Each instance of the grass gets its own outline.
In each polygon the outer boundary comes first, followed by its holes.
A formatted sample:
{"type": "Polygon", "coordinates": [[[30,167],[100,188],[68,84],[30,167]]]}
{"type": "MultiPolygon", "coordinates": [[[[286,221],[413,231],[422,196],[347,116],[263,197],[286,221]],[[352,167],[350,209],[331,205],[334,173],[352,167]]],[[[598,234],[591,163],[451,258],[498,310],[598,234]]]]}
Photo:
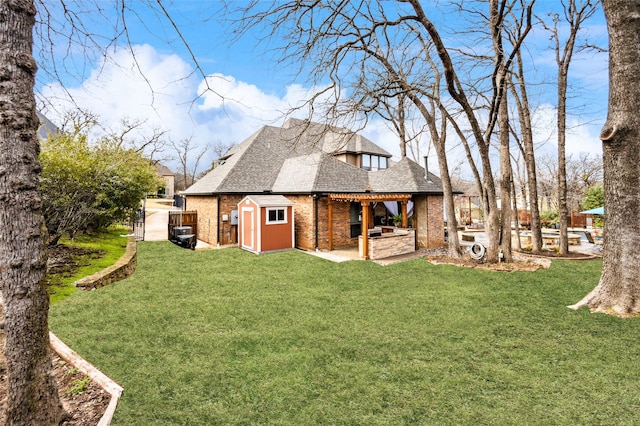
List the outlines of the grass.
{"type": "Polygon", "coordinates": [[[126,228],[115,226],[102,232],[91,234],[79,234],[72,240],[66,237],[62,238],[58,243],[74,249],[79,249],[72,259],[79,267],[53,274],[48,275],[50,299],[52,305],[65,299],[75,292],[77,288],[72,284],[78,280],[113,265],[125,252],[128,239],[121,236],[128,233],[126,228]]]}
{"type": "Polygon", "coordinates": [[[555,261],[549,271],[502,273],[431,265],[421,259],[386,267],[360,261],[337,264],[294,251],[258,256],[235,249],[194,252],[166,243],[140,243],[137,271],[131,278],[90,293],[79,292],[51,309],[51,330],[125,388],[113,425],[277,424],[282,425],[333,424],[347,425],[453,424],[639,424],[640,396],[638,369],[640,322],[566,309],[597,284],[602,262],[555,261]]]}

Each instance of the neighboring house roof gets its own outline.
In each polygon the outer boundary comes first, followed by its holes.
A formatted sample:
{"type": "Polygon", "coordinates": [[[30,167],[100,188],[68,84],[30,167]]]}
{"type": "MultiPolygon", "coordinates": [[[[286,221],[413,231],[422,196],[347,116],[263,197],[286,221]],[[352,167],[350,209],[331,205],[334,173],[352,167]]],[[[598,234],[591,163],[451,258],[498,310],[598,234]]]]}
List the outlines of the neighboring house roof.
{"type": "Polygon", "coordinates": [[[50,134],[53,135],[60,133],[60,131],[49,119],[39,112],[37,112],[37,116],[39,120],[40,124],[38,131],[38,138],[42,140],[48,138],[50,134]]]}
{"type": "Polygon", "coordinates": [[[166,166],[159,163],[157,163],[155,167],[156,167],[157,173],[161,176],[175,176],[175,174],[166,166]]]}
{"type": "Polygon", "coordinates": [[[391,155],[367,139],[352,132],[348,134],[345,129],[331,128],[315,123],[308,123],[301,120],[290,120],[282,127],[265,126],[230,151],[224,158],[224,162],[182,193],[186,195],[205,195],[229,193],[247,194],[269,192],[282,194],[291,193],[361,193],[368,192],[391,193],[401,192],[420,193],[442,193],[442,186],[439,178],[432,174],[427,181],[424,168],[405,157],[385,170],[368,171],[339,160],[333,156],[339,152],[334,149],[337,140],[348,141],[341,149],[354,149],[354,153],[373,153],[384,156],[391,155]]]}

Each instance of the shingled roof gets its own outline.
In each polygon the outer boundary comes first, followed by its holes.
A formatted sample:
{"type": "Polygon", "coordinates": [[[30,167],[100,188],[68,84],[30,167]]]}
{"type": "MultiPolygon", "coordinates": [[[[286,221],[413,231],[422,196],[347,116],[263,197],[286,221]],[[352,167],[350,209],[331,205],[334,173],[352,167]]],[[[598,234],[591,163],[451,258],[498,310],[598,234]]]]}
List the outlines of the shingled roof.
{"type": "Polygon", "coordinates": [[[186,195],[243,194],[256,194],[268,192],[281,194],[320,193],[361,193],[368,192],[391,193],[401,192],[414,193],[442,193],[442,186],[439,178],[432,174],[426,180],[424,168],[407,158],[391,164],[388,169],[377,171],[367,171],[339,160],[334,155],[345,152],[374,154],[389,157],[389,153],[364,137],[340,128],[329,127],[316,123],[310,123],[299,120],[290,120],[281,127],[265,126],[230,151],[224,158],[224,162],[182,193],[186,195]]]}

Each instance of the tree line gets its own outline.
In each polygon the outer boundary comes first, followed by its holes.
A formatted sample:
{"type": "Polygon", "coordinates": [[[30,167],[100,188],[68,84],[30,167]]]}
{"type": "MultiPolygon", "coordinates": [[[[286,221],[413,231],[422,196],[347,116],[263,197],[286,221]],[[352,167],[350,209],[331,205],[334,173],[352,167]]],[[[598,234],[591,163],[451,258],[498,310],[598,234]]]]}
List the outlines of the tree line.
{"type": "Polygon", "coordinates": [[[374,1],[339,2],[285,1],[267,7],[258,1],[234,10],[230,2],[229,18],[238,34],[258,29],[266,40],[279,40],[277,55],[282,66],[298,66],[300,75],[309,75],[311,86],[320,88],[310,102],[312,111],[322,111],[326,121],[365,123],[373,117],[383,117],[398,134],[402,156],[415,149],[406,149],[423,135],[435,150],[445,196],[450,256],[457,257],[464,255],[457,238],[454,194],[456,188],[452,179],[450,151],[455,144],[465,153],[466,164],[481,201],[485,229],[488,237],[487,262],[510,261],[512,257],[511,238],[500,237],[511,234],[513,194],[516,188],[526,196],[531,214],[533,252],[542,251],[537,154],[533,131],[534,105],[530,102],[532,85],[540,83],[532,77],[532,61],[527,54],[532,31],[543,29],[547,32],[557,69],[557,132],[556,183],[555,193],[560,219],[560,252],[565,255],[568,249],[567,226],[566,118],[569,68],[575,48],[589,48],[586,43],[580,44],[578,35],[584,24],[597,10],[599,2],[591,0],[567,0],[550,8],[533,0],[448,1],[446,11],[457,18],[456,46],[442,31],[443,25],[430,17],[433,5],[415,0],[393,2],[374,1]],[[518,165],[514,160],[517,155],[522,161],[518,165]],[[521,166],[516,177],[514,167],[521,166]]]}

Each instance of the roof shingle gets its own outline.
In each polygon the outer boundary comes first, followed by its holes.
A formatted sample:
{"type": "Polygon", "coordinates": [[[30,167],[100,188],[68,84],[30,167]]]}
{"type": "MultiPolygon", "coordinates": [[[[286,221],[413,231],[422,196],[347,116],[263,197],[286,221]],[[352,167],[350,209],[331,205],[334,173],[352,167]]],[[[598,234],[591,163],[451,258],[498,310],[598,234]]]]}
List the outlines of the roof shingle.
{"type": "Polygon", "coordinates": [[[368,171],[336,159],[333,155],[340,152],[368,153],[386,156],[391,155],[367,139],[352,132],[300,120],[289,120],[282,128],[265,126],[230,151],[225,162],[214,169],[185,191],[184,195],[208,195],[220,193],[254,194],[267,192],[280,193],[355,193],[373,192],[386,193],[404,192],[411,193],[442,193],[442,186],[439,178],[431,173],[429,181],[425,177],[425,169],[407,158],[402,159],[385,170],[368,171]],[[343,146],[338,145],[339,141],[346,141],[343,146]]]}

